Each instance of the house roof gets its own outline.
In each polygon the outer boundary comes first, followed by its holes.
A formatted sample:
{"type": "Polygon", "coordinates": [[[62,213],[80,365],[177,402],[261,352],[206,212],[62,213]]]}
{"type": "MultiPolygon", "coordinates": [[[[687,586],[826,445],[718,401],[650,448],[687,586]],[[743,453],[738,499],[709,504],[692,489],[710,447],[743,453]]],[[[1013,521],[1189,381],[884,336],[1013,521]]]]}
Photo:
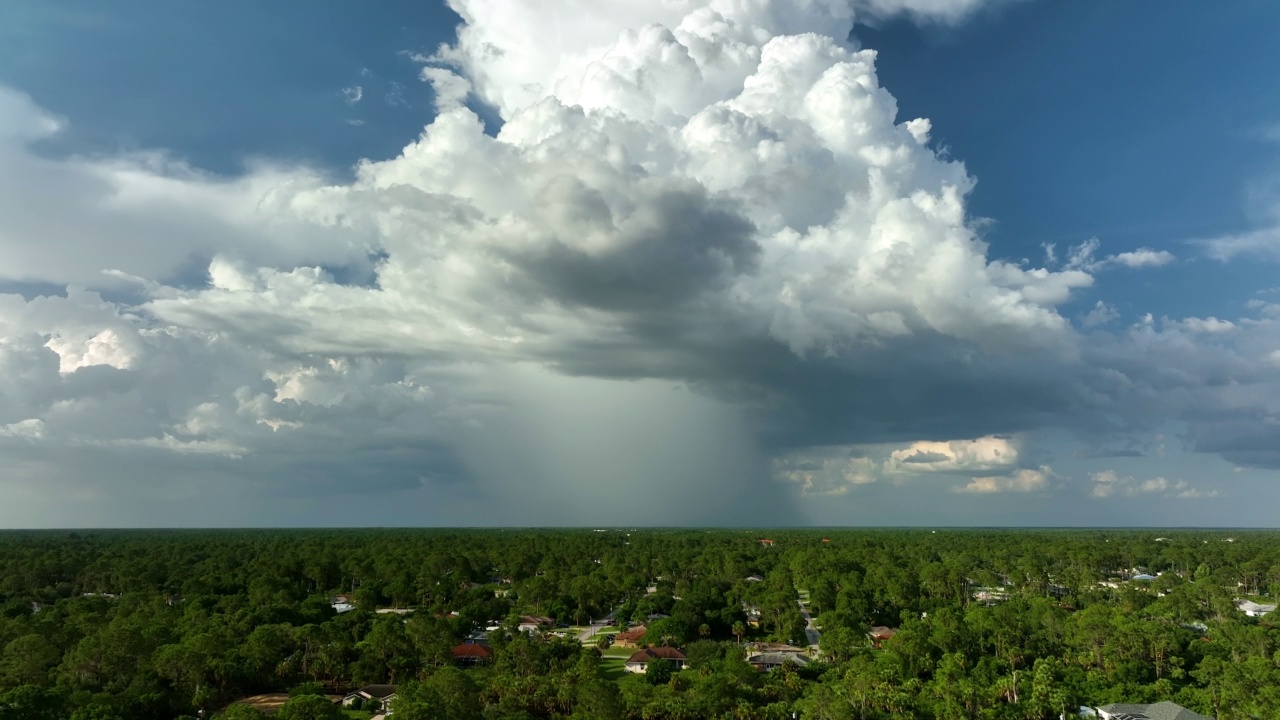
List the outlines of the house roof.
{"type": "Polygon", "coordinates": [[[892,637],[897,633],[896,629],[885,626],[872,626],[868,634],[869,636],[876,639],[887,639],[892,637]]]}
{"type": "Polygon", "coordinates": [[[1158,703],[1148,705],[1136,704],[1115,704],[1100,706],[1099,709],[1118,718],[1127,716],[1133,720],[1212,720],[1205,716],[1187,709],[1170,701],[1163,701],[1158,703]]]}
{"type": "Polygon", "coordinates": [[[526,615],[519,618],[519,624],[523,625],[527,624],[542,625],[551,625],[555,622],[550,618],[542,616],[530,616],[526,615]]]}
{"type": "Polygon", "coordinates": [[[640,650],[633,654],[628,658],[627,663],[646,663],[652,660],[658,659],[677,660],[686,660],[685,654],[678,649],[664,646],[665,647],[653,647],[640,650]]]}
{"type": "Polygon", "coordinates": [[[748,648],[756,653],[760,653],[777,652],[782,653],[805,654],[809,652],[808,648],[803,648],[783,643],[748,643],[748,648]]]}
{"type": "Polygon", "coordinates": [[[1236,603],[1239,610],[1246,612],[1254,612],[1269,613],[1275,611],[1277,606],[1273,604],[1261,604],[1245,599],[1247,600],[1240,600],[1236,603]]]}
{"type": "Polygon", "coordinates": [[[747,658],[747,662],[754,665],[781,665],[785,663],[790,663],[802,667],[807,666],[810,660],[796,653],[770,652],[766,652],[752,655],[747,658]]]}
{"type": "Polygon", "coordinates": [[[616,634],[615,641],[620,640],[632,642],[642,639],[645,635],[647,631],[646,626],[642,625],[633,628],[616,634]]]}
{"type": "Polygon", "coordinates": [[[383,699],[396,693],[397,686],[386,684],[373,684],[362,687],[353,694],[361,694],[372,698],[383,699]]]}
{"type": "Polygon", "coordinates": [[[487,659],[492,656],[492,651],[488,646],[472,643],[465,643],[454,647],[450,650],[455,658],[476,658],[487,659]]]}

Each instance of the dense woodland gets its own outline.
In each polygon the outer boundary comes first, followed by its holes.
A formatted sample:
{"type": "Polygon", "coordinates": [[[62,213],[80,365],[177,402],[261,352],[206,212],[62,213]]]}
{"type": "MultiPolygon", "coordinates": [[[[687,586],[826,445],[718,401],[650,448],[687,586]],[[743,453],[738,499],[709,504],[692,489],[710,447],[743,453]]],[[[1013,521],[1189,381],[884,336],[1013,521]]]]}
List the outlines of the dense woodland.
{"type": "Polygon", "coordinates": [[[1280,534],[1259,532],[1049,531],[458,531],[360,531],[23,532],[0,535],[0,720],[139,720],[207,717],[250,718],[257,711],[227,703],[252,694],[293,690],[294,697],[277,716],[289,720],[346,717],[319,693],[342,693],[369,682],[398,683],[395,719],[618,718],[909,718],[1029,720],[1073,715],[1080,705],[1170,700],[1221,720],[1280,717],[1280,632],[1269,617],[1249,618],[1235,608],[1237,598],[1264,600],[1280,594],[1280,534]],[[617,609],[621,620],[670,615],[648,625],[647,642],[682,646],[690,659],[687,669],[621,676],[594,642],[514,631],[517,616],[536,613],[572,626],[617,609]],[[821,631],[820,662],[762,673],[745,663],[742,642],[766,640],[805,644],[799,592],[805,591],[821,631]],[[505,629],[490,633],[493,662],[463,669],[452,662],[451,648],[496,618],[505,629]],[[894,626],[898,633],[875,649],[866,635],[869,626],[894,626]],[[330,604],[335,593],[352,593],[357,610],[337,614],[330,604]],[[759,609],[759,627],[749,627],[743,607],[759,609]],[[376,614],[385,607],[414,608],[412,615],[376,614]],[[1159,576],[1153,581],[1127,580],[1141,570],[1159,576]],[[996,600],[974,600],[984,587],[996,600]]]}

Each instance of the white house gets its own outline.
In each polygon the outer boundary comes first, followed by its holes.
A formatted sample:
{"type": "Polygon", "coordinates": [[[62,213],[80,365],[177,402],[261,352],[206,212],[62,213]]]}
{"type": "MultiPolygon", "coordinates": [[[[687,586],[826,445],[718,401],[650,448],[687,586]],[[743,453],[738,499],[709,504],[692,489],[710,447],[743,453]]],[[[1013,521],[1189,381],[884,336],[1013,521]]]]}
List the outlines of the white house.
{"type": "Polygon", "coordinates": [[[1250,617],[1261,617],[1276,610],[1277,605],[1273,604],[1261,604],[1245,599],[1239,599],[1236,603],[1237,608],[1250,617]]]}
{"type": "Polygon", "coordinates": [[[339,614],[352,611],[356,609],[353,596],[348,595],[337,595],[331,598],[331,607],[339,614]]]}
{"type": "Polygon", "coordinates": [[[683,669],[687,657],[678,648],[666,647],[653,647],[640,650],[630,656],[624,665],[624,671],[631,673],[642,673],[646,671],[650,661],[657,659],[665,659],[672,663],[675,669],[683,669]]]}
{"type": "Polygon", "coordinates": [[[375,705],[383,713],[387,713],[390,709],[391,703],[395,699],[397,686],[385,684],[376,684],[365,686],[343,697],[342,704],[345,707],[352,705],[358,698],[365,709],[373,709],[375,705]]]}

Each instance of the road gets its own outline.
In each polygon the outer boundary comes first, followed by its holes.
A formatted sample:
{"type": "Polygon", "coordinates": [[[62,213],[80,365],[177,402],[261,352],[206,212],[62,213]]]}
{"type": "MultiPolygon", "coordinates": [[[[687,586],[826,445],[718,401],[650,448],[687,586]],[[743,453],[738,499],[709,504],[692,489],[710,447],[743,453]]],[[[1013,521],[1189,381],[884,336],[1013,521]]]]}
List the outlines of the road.
{"type": "Polygon", "coordinates": [[[602,620],[592,621],[588,628],[578,635],[579,642],[584,643],[588,643],[595,634],[602,628],[610,626],[614,623],[617,612],[623,607],[620,605],[616,607],[602,620]]]}
{"type": "Polygon", "coordinates": [[[805,632],[810,647],[818,648],[820,637],[820,633],[814,625],[812,617],[802,601],[797,599],[801,613],[806,622],[805,632]]]}

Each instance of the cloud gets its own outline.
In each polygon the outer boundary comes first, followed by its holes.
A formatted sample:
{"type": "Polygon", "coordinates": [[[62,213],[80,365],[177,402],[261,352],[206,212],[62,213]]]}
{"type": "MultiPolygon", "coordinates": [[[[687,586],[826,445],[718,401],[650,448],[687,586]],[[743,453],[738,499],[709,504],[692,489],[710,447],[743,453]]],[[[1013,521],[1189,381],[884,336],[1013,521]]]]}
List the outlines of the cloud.
{"type": "Polygon", "coordinates": [[[1176,259],[1174,255],[1167,251],[1142,248],[1135,251],[1124,252],[1108,257],[1107,262],[1135,269],[1150,267],[1157,267],[1169,264],[1176,259]]]}
{"type": "Polygon", "coordinates": [[[1099,300],[1090,312],[1081,317],[1081,323],[1084,327],[1089,328],[1096,327],[1108,324],[1119,318],[1119,313],[1111,306],[1100,300],[1099,300]]]}
{"type": "Polygon", "coordinates": [[[1009,438],[989,436],[970,440],[936,441],[918,441],[906,447],[892,451],[885,465],[885,472],[908,473],[977,473],[1016,466],[1019,454],[1016,443],[1009,438]]]}
{"type": "Polygon", "coordinates": [[[1269,419],[1280,413],[1274,318],[1149,322],[1104,331],[1115,310],[1096,305],[1086,340],[1061,313],[1103,268],[1158,266],[1169,254],[1147,249],[1096,259],[1096,241],[1038,267],[991,258],[966,205],[975,181],[960,163],[930,148],[928,120],[899,117],[896,100],[878,81],[876,52],[845,43],[857,12],[953,20],[977,9],[977,2],[791,0],[787,3],[618,0],[578,5],[570,12],[508,0],[454,0],[466,25],[425,71],[440,111],[397,157],[363,161],[343,183],[306,168],[256,164],[237,177],[213,177],[162,153],[50,159],[32,148],[66,123],[13,91],[0,93],[0,278],[66,288],[65,297],[0,294],[0,414],[8,481],[29,488],[113,488],[120,518],[136,517],[127,497],[209,497],[230,517],[272,519],[295,508],[309,520],[538,524],[555,522],[782,523],[804,520],[790,494],[856,495],[894,485],[879,476],[961,475],[966,493],[1052,491],[1048,464],[1023,444],[1030,431],[1053,426],[1087,437],[1143,434],[1170,420],[1186,422],[1191,447],[1260,466],[1280,462],[1269,419]],[[501,117],[496,134],[466,105],[477,98],[501,117]],[[289,499],[246,509],[243,497],[289,499]]]}
{"type": "Polygon", "coordinates": [[[1208,498],[1217,497],[1219,493],[1217,489],[1206,490],[1192,487],[1184,480],[1172,481],[1162,476],[1155,477],[1142,481],[1137,481],[1131,476],[1122,476],[1113,470],[1103,470],[1089,474],[1093,484],[1090,489],[1090,495],[1095,498],[1104,499],[1119,496],[1133,497],[1145,495],[1156,495],[1184,499],[1208,498]]]}
{"type": "Polygon", "coordinates": [[[774,459],[774,477],[778,480],[798,486],[802,494],[823,495],[844,495],[854,487],[876,483],[880,470],[880,464],[868,456],[849,455],[857,450],[847,447],[815,448],[774,459]]]}
{"type": "Polygon", "coordinates": [[[16,438],[30,440],[40,440],[47,436],[43,421],[37,418],[31,418],[0,427],[0,438],[16,438]]]}
{"type": "Polygon", "coordinates": [[[956,488],[956,492],[984,494],[1015,492],[1022,493],[1041,492],[1049,489],[1049,478],[1053,476],[1053,470],[1047,466],[1041,466],[1037,468],[1021,468],[1007,476],[987,476],[974,478],[966,485],[956,488]]]}
{"type": "Polygon", "coordinates": [[[362,100],[364,93],[363,87],[359,85],[354,85],[341,89],[341,95],[344,102],[348,105],[356,105],[362,100]]]}
{"type": "Polygon", "coordinates": [[[1271,260],[1280,259],[1280,226],[1275,227],[1267,227],[1247,232],[1227,235],[1195,241],[1210,258],[1225,262],[1240,257],[1248,256],[1271,260]]]}
{"type": "Polygon", "coordinates": [[[1201,318],[1189,317],[1180,321],[1168,320],[1163,321],[1167,326],[1178,327],[1190,333],[1200,333],[1215,334],[1228,333],[1237,329],[1237,325],[1229,320],[1222,320],[1215,317],[1201,318]]]}
{"type": "Polygon", "coordinates": [[[323,176],[305,169],[259,165],[243,177],[219,179],[157,152],[102,158],[48,158],[33,151],[32,144],[51,137],[66,125],[35,105],[24,95],[0,86],[0,131],[0,161],[5,169],[0,175],[0,279],[95,286],[121,286],[119,275],[190,284],[193,264],[202,275],[203,264],[218,253],[237,257],[248,263],[287,269],[303,264],[334,266],[369,266],[371,228],[356,227],[349,219],[325,212],[323,176]]]}
{"type": "MultiPolygon", "coordinates": [[[[1080,270],[1094,272],[1116,267],[1123,267],[1131,269],[1140,269],[1164,266],[1176,260],[1175,256],[1168,251],[1145,248],[1106,256],[1100,259],[1095,256],[1101,245],[1097,238],[1093,238],[1070,248],[1065,264],[1068,269],[1080,270]]],[[[1048,260],[1051,264],[1057,259],[1050,245],[1045,245],[1048,260]]]]}

